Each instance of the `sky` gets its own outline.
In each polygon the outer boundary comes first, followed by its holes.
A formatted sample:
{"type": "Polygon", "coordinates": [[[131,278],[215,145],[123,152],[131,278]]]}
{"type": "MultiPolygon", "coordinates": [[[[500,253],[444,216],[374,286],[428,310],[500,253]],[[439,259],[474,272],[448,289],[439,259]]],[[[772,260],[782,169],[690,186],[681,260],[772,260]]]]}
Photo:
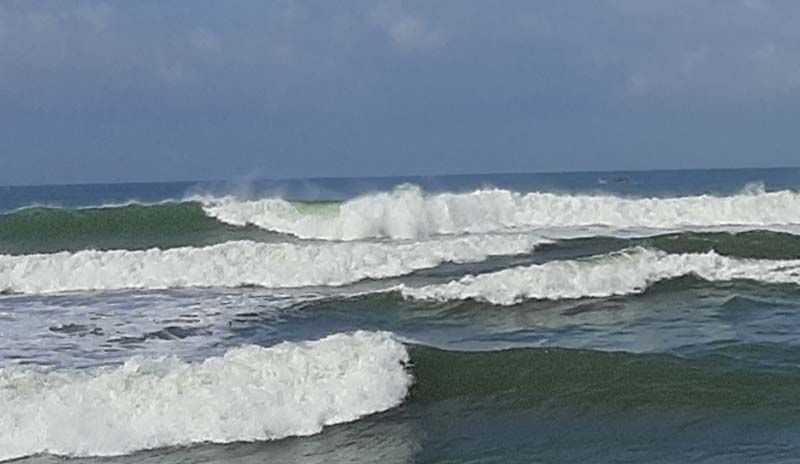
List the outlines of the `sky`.
{"type": "Polygon", "coordinates": [[[499,2],[468,0],[402,1],[210,0],[3,0],[0,4],[0,184],[22,184],[468,173],[797,166],[800,162],[800,4],[793,0],[506,0],[499,2]]]}

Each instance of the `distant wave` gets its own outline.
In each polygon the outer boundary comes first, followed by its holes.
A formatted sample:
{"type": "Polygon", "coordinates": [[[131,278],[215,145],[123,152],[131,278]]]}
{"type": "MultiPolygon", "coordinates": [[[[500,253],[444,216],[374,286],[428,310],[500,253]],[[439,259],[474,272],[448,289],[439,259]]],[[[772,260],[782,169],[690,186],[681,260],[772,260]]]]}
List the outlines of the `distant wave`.
{"type": "Polygon", "coordinates": [[[739,194],[724,197],[708,195],[667,198],[628,198],[606,195],[561,194],[540,192],[522,193],[498,189],[487,189],[466,193],[447,193],[427,194],[415,186],[403,186],[389,192],[371,194],[343,202],[298,202],[275,198],[243,200],[232,197],[189,197],[184,200],[147,204],[131,203],[80,208],[31,207],[0,214],[0,253],[11,254],[46,253],[60,251],[165,248],[210,245],[232,240],[276,241],[282,238],[275,233],[290,234],[303,239],[352,240],[376,238],[420,239],[443,234],[453,234],[545,230],[561,237],[623,232],[629,235],[652,235],[666,231],[707,230],[746,230],[763,229],[796,232],[800,229],[800,194],[792,191],[765,192],[762,188],[749,187],[739,194]]]}
{"type": "Polygon", "coordinates": [[[707,195],[667,198],[625,198],[606,195],[584,195],[535,192],[526,194],[497,189],[489,189],[466,193],[425,194],[417,187],[405,186],[390,192],[372,194],[338,204],[330,203],[314,205],[293,203],[280,199],[242,201],[230,198],[205,201],[204,206],[205,213],[226,223],[240,226],[250,224],[269,230],[292,234],[302,238],[352,240],[372,237],[417,238],[438,234],[481,233],[523,228],[606,226],[614,228],[648,228],[663,229],[722,226],[740,226],[765,227],[775,225],[800,224],[800,194],[790,191],[768,192],[750,188],[737,195],[722,197],[707,195]]]}
{"type": "Polygon", "coordinates": [[[200,363],[187,363],[174,358],[147,359],[135,358],[116,368],[43,372],[21,367],[0,368],[0,461],[41,453],[70,456],[117,455],[137,450],[205,442],[226,443],[236,441],[266,440],[319,433],[323,426],[352,421],[362,416],[392,408],[403,401],[412,382],[411,374],[405,368],[408,358],[407,350],[387,332],[358,332],[333,335],[318,341],[295,343],[286,342],[269,348],[248,346],[232,349],[223,356],[210,358],[200,363]]]}
{"type": "Polygon", "coordinates": [[[153,249],[138,251],[119,250],[67,252],[17,256],[0,255],[0,292],[39,293],[84,290],[104,290],[134,288],[158,289],[180,287],[232,287],[250,285],[277,288],[308,286],[341,285],[369,278],[375,279],[402,275],[419,269],[435,267],[444,262],[476,262],[493,255],[509,255],[527,252],[546,240],[520,234],[514,235],[491,235],[444,238],[408,243],[341,242],[335,243],[262,243],[247,241],[235,241],[202,248],[184,247],[167,250],[153,249]]]}
{"type": "Polygon", "coordinates": [[[722,256],[714,252],[703,253],[671,254],[660,251],[637,247],[610,254],[575,260],[552,261],[544,264],[506,269],[496,272],[466,277],[449,283],[415,287],[402,286],[400,290],[402,295],[409,298],[440,301],[472,299],[499,305],[512,305],[527,299],[571,299],[591,297],[603,297],[641,293],[656,282],[692,274],[709,281],[726,281],[744,279],[770,283],[800,283],[800,260],[773,260],[741,259],[722,256]]]}

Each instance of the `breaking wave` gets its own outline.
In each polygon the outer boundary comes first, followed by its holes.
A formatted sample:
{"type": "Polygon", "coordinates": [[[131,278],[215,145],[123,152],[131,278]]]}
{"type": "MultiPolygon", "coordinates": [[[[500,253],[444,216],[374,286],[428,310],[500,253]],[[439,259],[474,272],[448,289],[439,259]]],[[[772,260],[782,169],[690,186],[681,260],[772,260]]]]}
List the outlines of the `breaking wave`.
{"type": "Polygon", "coordinates": [[[269,348],[249,346],[232,349],[223,356],[210,358],[200,363],[189,363],[173,358],[150,359],[134,358],[119,367],[85,371],[59,371],[43,372],[20,367],[0,368],[0,461],[40,453],[73,456],[125,454],[137,450],[204,442],[223,443],[237,441],[268,440],[319,433],[323,426],[352,421],[362,416],[392,408],[404,400],[413,379],[405,366],[409,358],[406,348],[388,333],[359,331],[352,334],[336,334],[318,341],[295,343],[286,342],[269,348]]]}
{"type": "Polygon", "coordinates": [[[739,194],[725,197],[706,195],[666,198],[627,198],[605,195],[574,195],[538,192],[524,194],[500,189],[489,189],[466,193],[426,194],[418,187],[406,186],[390,192],[372,194],[341,203],[294,203],[280,199],[267,199],[244,201],[229,198],[204,201],[204,209],[207,214],[223,222],[238,226],[253,225],[273,231],[292,234],[302,238],[349,240],[378,237],[411,239],[439,234],[482,233],[517,229],[601,226],[620,228],[682,229],[700,227],[739,226],[758,228],[800,224],[800,194],[792,191],[765,192],[761,189],[749,189],[739,194]]]}
{"type": "Polygon", "coordinates": [[[434,267],[445,262],[476,262],[493,255],[510,255],[528,252],[544,241],[524,234],[443,238],[410,243],[350,242],[328,243],[265,243],[238,241],[200,248],[186,247],[166,250],[154,249],[139,251],[116,250],[110,251],[85,250],[74,253],[66,252],[18,256],[0,255],[0,292],[41,293],[86,290],[107,290],[136,288],[157,289],[181,287],[233,287],[250,285],[277,288],[332,285],[342,285],[369,278],[378,279],[406,274],[415,270],[434,267]]]}
{"type": "Polygon", "coordinates": [[[554,261],[539,265],[512,268],[480,275],[471,275],[449,283],[416,287],[400,286],[403,297],[427,300],[456,300],[473,299],[499,305],[512,305],[527,299],[572,299],[590,297],[603,297],[641,293],[656,282],[692,274],[709,281],[725,281],[743,279],[772,283],[800,283],[800,260],[774,260],[740,259],[722,256],[714,252],[677,254],[637,247],[619,252],[585,259],[554,261]]]}

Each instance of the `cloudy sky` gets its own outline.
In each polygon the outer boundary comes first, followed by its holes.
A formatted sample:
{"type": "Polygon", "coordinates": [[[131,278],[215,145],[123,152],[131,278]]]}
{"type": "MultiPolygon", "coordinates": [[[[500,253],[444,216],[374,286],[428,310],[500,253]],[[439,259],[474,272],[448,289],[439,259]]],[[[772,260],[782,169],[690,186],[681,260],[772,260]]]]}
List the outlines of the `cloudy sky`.
{"type": "Polygon", "coordinates": [[[22,184],[258,177],[288,177],[800,165],[800,2],[792,0],[506,0],[499,2],[464,0],[407,1],[125,0],[3,0],[0,4],[0,184],[22,184]]]}

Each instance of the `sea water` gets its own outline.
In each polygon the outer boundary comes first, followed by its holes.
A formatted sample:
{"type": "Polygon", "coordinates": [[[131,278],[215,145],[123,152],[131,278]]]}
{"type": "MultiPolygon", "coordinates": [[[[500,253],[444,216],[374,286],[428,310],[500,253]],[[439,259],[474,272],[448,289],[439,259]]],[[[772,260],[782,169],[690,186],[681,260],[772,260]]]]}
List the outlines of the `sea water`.
{"type": "Polygon", "coordinates": [[[0,460],[21,459],[25,462],[287,462],[795,462],[800,456],[800,173],[798,169],[584,173],[227,182],[0,187],[0,460]]]}

